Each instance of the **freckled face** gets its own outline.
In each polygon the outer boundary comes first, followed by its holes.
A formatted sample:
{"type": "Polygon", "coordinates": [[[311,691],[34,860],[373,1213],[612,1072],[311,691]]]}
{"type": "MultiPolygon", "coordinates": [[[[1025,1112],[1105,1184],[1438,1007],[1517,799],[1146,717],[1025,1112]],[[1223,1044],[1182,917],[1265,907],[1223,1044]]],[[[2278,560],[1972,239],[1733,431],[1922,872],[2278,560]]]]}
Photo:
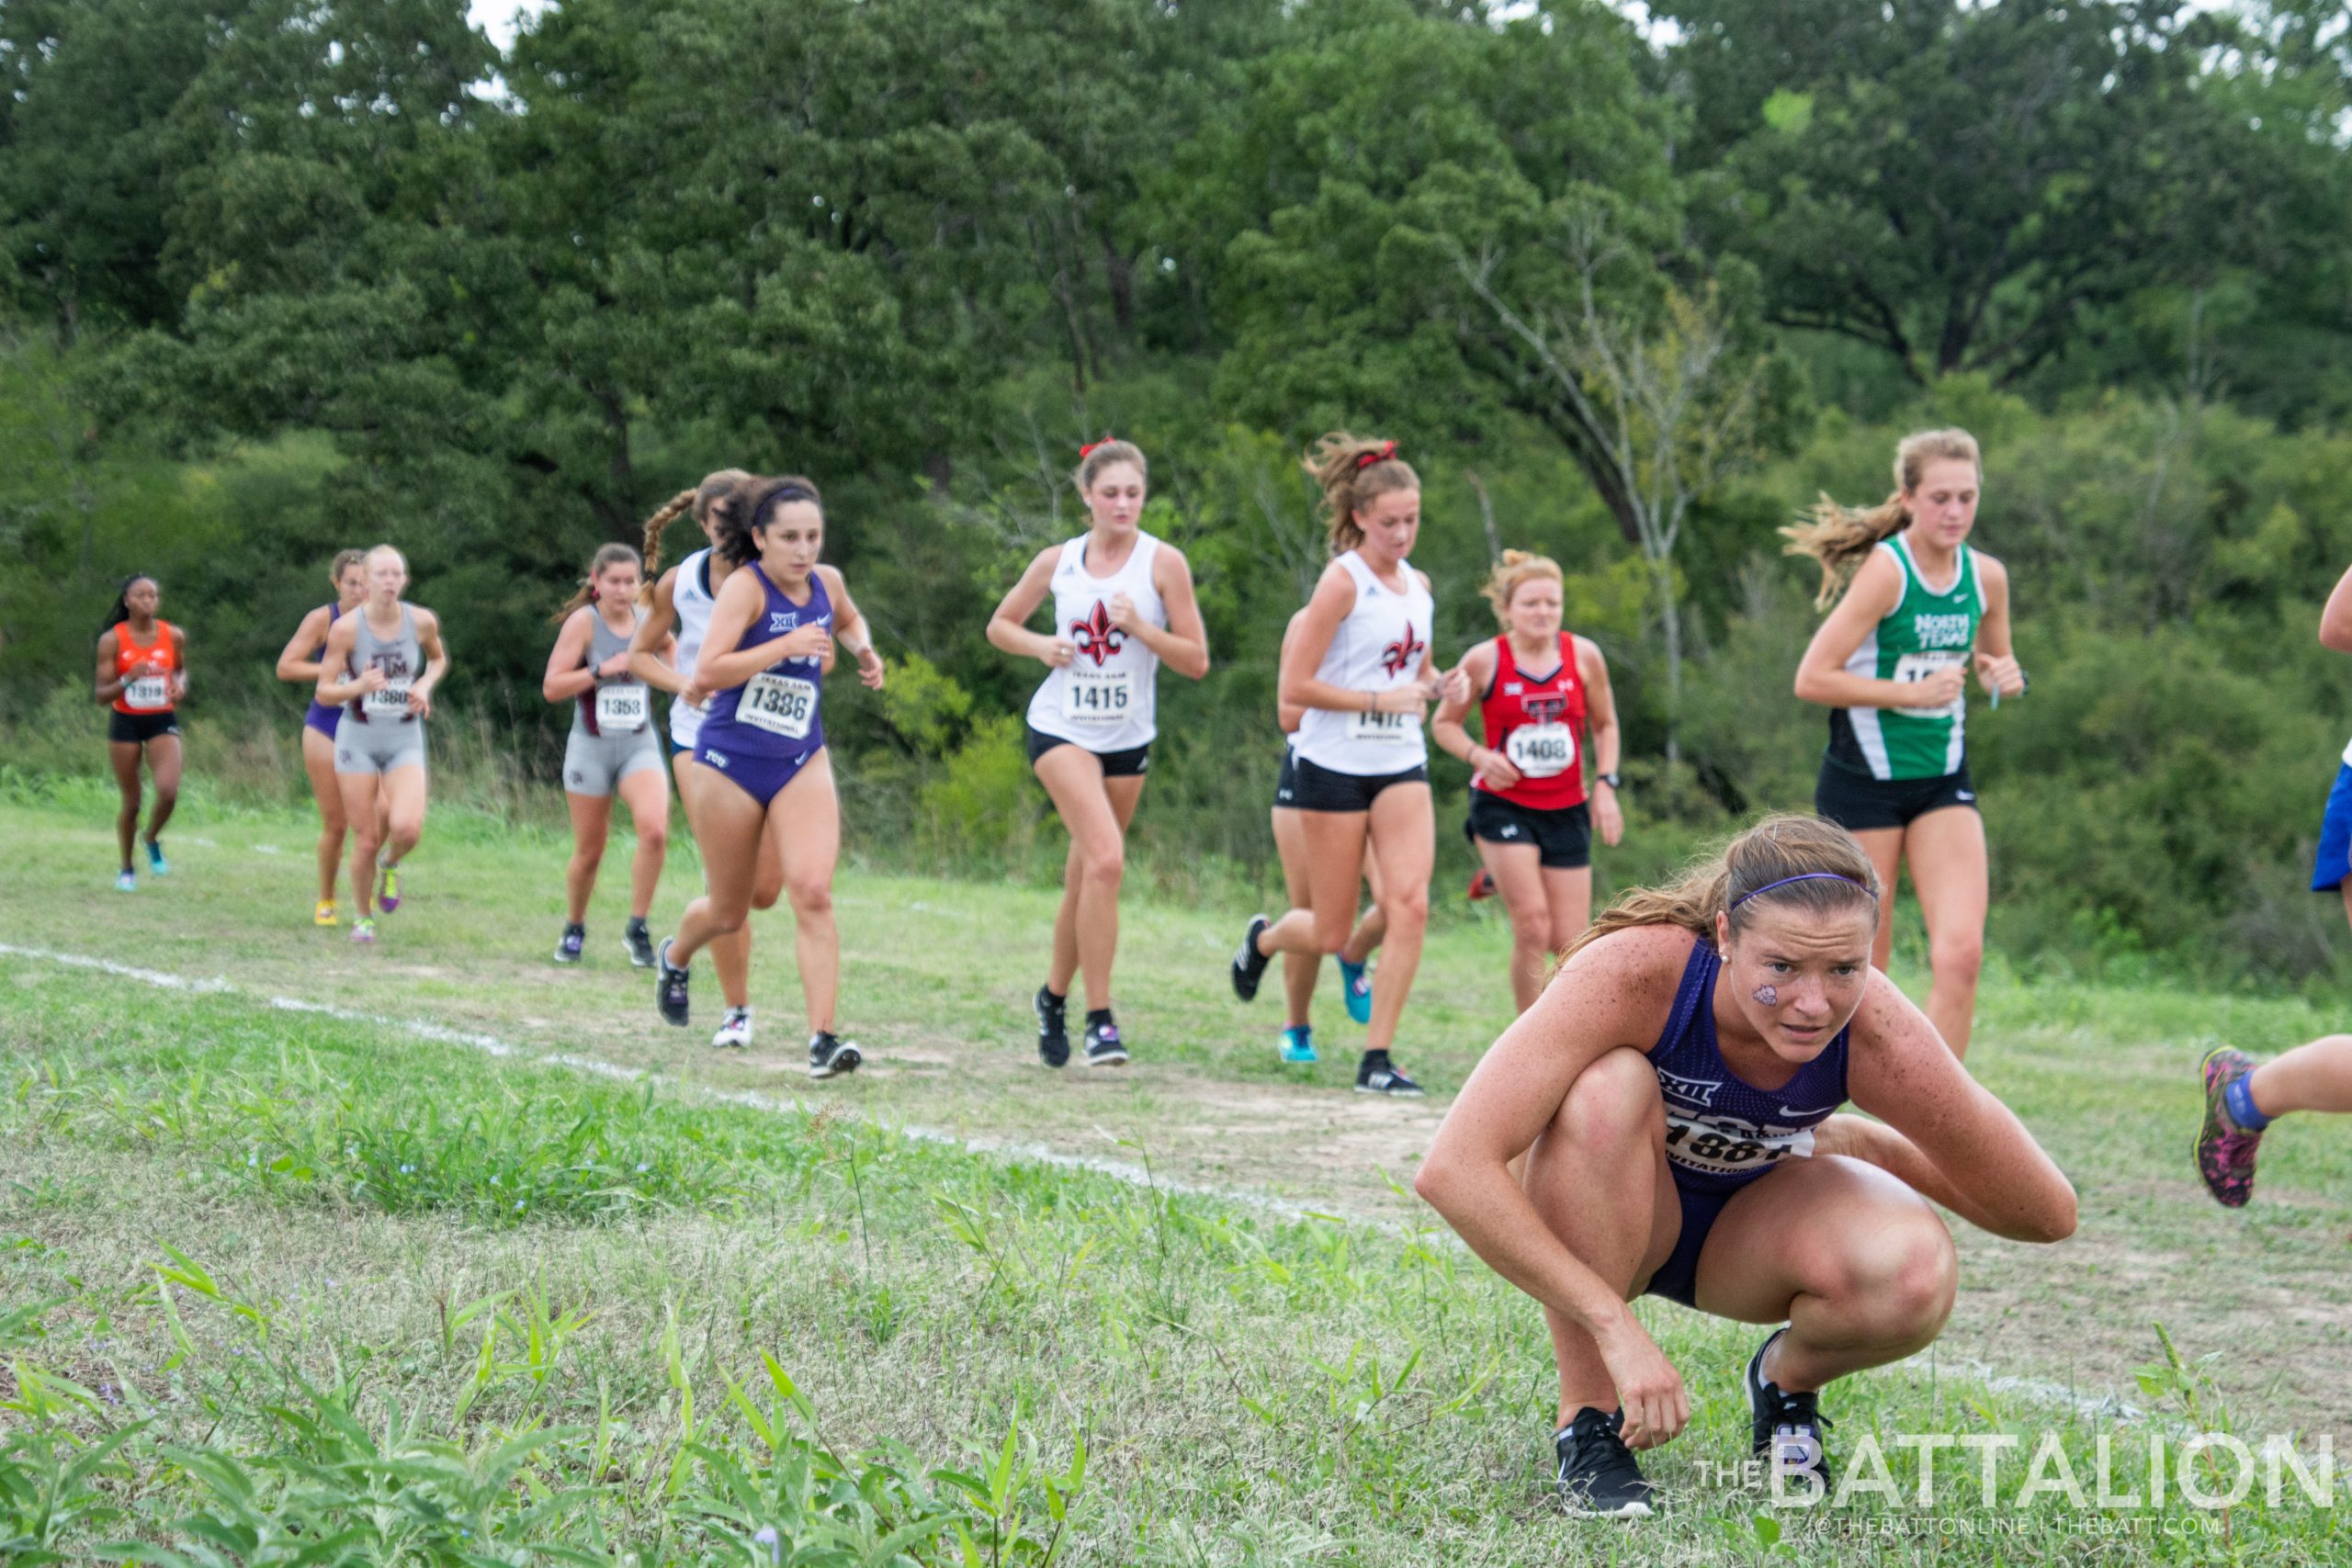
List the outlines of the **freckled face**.
{"type": "Polygon", "coordinates": [[[1718,917],[1718,945],[1724,953],[1724,973],[1717,991],[1732,998],[1740,1018],[1782,1059],[1798,1066],[1815,1057],[1851,1019],[1865,993],[1876,914],[1867,898],[1852,910],[1823,915],[1766,903],[1751,906],[1742,930],[1733,934],[1728,917],[1718,917]]]}

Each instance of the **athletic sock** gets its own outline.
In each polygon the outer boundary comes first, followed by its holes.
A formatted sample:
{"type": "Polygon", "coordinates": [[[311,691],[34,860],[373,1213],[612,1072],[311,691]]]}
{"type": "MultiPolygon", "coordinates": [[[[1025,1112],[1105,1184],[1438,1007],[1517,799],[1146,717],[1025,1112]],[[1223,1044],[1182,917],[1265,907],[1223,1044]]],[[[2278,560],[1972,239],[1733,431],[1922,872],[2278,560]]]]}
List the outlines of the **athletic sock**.
{"type": "Polygon", "coordinates": [[[1111,1025],[1114,1020],[1112,1010],[1105,1008],[1088,1010],[1085,1021],[1087,1028],[1091,1029],[1111,1025]]]}
{"type": "Polygon", "coordinates": [[[2248,1072],[2232,1080],[2224,1088],[2222,1098],[2224,1106],[2232,1121],[2242,1133],[2259,1134],[2268,1126],[2272,1118],[2262,1113],[2255,1104],[2250,1086],[2253,1074],[2248,1072]]]}
{"type": "Polygon", "coordinates": [[[1367,1050],[1363,1053],[1362,1061],[1363,1066],[1368,1068],[1386,1068],[1391,1066],[1388,1052],[1385,1049],[1367,1050]]]}
{"type": "Polygon", "coordinates": [[[1068,998],[1068,993],[1058,994],[1052,992],[1049,986],[1042,986],[1040,993],[1049,1006],[1058,1010],[1066,1005],[1068,998]]]}

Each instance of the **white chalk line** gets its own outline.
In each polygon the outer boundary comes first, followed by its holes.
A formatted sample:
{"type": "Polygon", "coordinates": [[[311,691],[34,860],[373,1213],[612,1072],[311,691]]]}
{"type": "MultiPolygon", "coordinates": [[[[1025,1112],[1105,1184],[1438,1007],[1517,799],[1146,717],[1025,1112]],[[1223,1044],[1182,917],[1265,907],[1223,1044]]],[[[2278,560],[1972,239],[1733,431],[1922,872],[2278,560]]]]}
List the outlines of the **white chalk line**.
{"type": "MultiPolygon", "coordinates": [[[[221,976],[194,977],[139,967],[103,958],[0,942],[0,953],[100,973],[171,991],[250,998],[271,1009],[394,1031],[432,1042],[463,1046],[492,1055],[627,1083],[651,1084],[682,1098],[805,1118],[813,1115],[802,1103],[749,1090],[727,1090],[571,1053],[529,1054],[529,1049],[490,1034],[455,1029],[426,1020],[398,1018],[280,995],[256,995],[221,976]]],[[[1312,1208],[1250,1190],[1186,1182],[1151,1172],[1137,1163],[1067,1153],[1028,1141],[970,1138],[915,1124],[876,1123],[909,1138],[991,1157],[1081,1171],[1137,1187],[1206,1198],[1301,1220],[1350,1224],[1398,1234],[1405,1226],[1340,1210],[1312,1208]]],[[[2112,1396],[2094,1399],[2053,1380],[2002,1374],[1980,1360],[1946,1357],[1939,1364],[1964,1368],[1990,1392],[2072,1409],[2086,1417],[2132,1423],[2146,1420],[2150,1413],[2112,1396]]],[[[1930,1352],[1923,1351],[1896,1365],[1922,1371],[1928,1371],[1930,1352]]]]}

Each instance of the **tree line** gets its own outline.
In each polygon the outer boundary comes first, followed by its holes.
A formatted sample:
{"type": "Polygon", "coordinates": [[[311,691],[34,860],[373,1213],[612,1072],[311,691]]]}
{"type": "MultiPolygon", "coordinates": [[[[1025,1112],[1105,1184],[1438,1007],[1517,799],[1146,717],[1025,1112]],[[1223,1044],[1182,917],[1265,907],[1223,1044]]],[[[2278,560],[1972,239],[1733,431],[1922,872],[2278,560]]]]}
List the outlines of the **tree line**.
{"type": "Polygon", "coordinates": [[[1982,544],[2010,563],[2033,699],[1973,730],[1995,847],[1995,940],[2018,952],[2301,974],[2330,966],[2334,917],[2297,892],[2352,692],[2310,633],[2352,537],[2339,519],[2352,316],[2346,37],[2332,6],[1672,0],[1645,31],[1609,6],[1367,0],[562,0],[495,49],[453,0],[19,0],[0,12],[0,707],[27,723],[85,673],[88,628],[125,570],[157,572],[222,692],[261,698],[271,659],[342,545],[399,541],[458,656],[449,693],[542,750],[558,727],[533,700],[553,608],[593,552],[713,468],[809,471],[826,485],[833,542],[904,679],[885,700],[846,702],[841,744],[896,837],[969,860],[1035,829],[1013,720],[1035,677],[984,646],[984,615],[1026,551],[1077,525],[1065,479],[1080,441],[1116,430],[1152,455],[1153,526],[1193,556],[1218,667],[1200,688],[1172,692],[1149,838],[1243,865],[1262,862],[1274,643],[1322,556],[1297,451],[1329,427],[1396,435],[1430,482],[1422,563],[1440,582],[1442,654],[1492,630],[1469,584],[1499,545],[1544,548],[1569,568],[1569,615],[1618,664],[1636,792],[1632,875],[1731,816],[1806,800],[1822,718],[1789,696],[1809,581],[1771,533],[1817,491],[1875,500],[1895,434],[1929,418],[1972,423],[1988,448],[1982,544]]]}

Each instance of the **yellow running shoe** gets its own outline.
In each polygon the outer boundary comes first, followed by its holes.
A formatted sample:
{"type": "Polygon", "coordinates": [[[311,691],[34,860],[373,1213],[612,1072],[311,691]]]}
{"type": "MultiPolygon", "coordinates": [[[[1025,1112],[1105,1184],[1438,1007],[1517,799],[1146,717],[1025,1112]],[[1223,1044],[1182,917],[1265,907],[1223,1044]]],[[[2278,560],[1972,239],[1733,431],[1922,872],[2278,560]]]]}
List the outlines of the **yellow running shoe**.
{"type": "Polygon", "coordinates": [[[333,900],[321,900],[314,906],[313,926],[323,928],[332,928],[340,924],[336,906],[333,900]]]}

